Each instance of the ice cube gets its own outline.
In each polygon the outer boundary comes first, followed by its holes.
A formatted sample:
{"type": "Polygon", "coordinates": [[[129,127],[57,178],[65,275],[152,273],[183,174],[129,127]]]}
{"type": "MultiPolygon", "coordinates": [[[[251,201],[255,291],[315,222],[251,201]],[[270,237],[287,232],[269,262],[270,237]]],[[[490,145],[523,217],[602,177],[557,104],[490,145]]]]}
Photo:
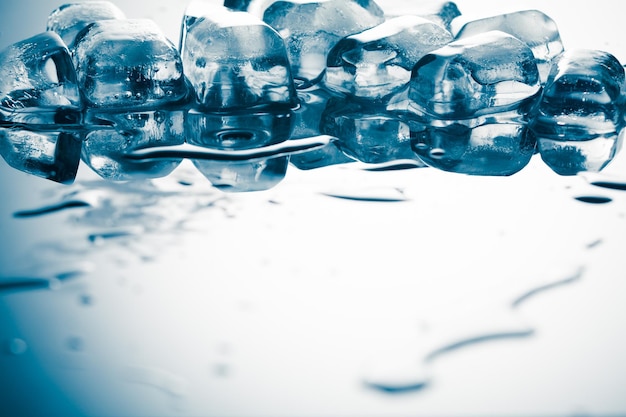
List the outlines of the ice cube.
{"type": "Polygon", "coordinates": [[[572,49],[564,52],[556,58],[548,79],[540,102],[530,121],[530,127],[537,138],[542,159],[556,172],[563,175],[572,175],[582,171],[599,171],[611,161],[621,144],[620,132],[624,125],[622,105],[625,79],[624,68],[613,54],[604,51],[585,49],[572,49]]]}
{"type": "Polygon", "coordinates": [[[440,24],[449,30],[452,21],[462,15],[457,6],[454,2],[437,0],[424,0],[409,2],[402,2],[395,0],[377,0],[377,4],[381,7],[386,17],[389,18],[407,15],[415,15],[423,17],[440,24]]]}
{"type": "Polygon", "coordinates": [[[27,173],[61,183],[72,183],[76,176],[80,160],[80,154],[82,143],[82,137],[80,132],[38,131],[23,129],[0,128],[0,153],[9,166],[27,173]]]}
{"type": "Polygon", "coordinates": [[[425,56],[414,67],[409,88],[395,96],[388,107],[403,108],[396,103],[405,103],[406,116],[411,132],[411,145],[416,154],[428,165],[447,171],[476,175],[512,175],[527,165],[535,151],[536,139],[528,130],[526,116],[538,100],[541,90],[536,62],[531,50],[526,44],[513,36],[499,31],[492,31],[455,41],[425,56]]]}
{"type": "Polygon", "coordinates": [[[0,53],[0,154],[10,166],[33,175],[68,184],[74,180],[80,162],[82,109],[79,90],[69,52],[59,35],[53,32],[45,32],[11,45],[0,53]]]}
{"type": "Polygon", "coordinates": [[[112,108],[129,108],[160,106],[183,100],[188,96],[189,91],[183,72],[182,61],[177,49],[154,22],[148,19],[117,19],[94,22],[81,32],[76,40],[73,58],[82,92],[89,107],[112,108]]]}
{"type": "Polygon", "coordinates": [[[259,106],[286,107],[293,107],[298,103],[286,50],[283,40],[277,32],[259,19],[246,12],[233,11],[223,7],[206,5],[200,10],[195,8],[187,12],[183,20],[186,30],[181,42],[182,57],[186,74],[194,88],[197,106],[205,111],[226,111],[246,109],[259,106]],[[202,14],[199,18],[193,14],[202,14]]]}
{"type": "Polygon", "coordinates": [[[47,24],[47,30],[57,32],[69,48],[73,48],[74,41],[78,33],[88,25],[93,22],[101,20],[118,19],[125,19],[126,17],[123,11],[114,4],[108,1],[96,1],[92,1],[77,3],[68,3],[64,4],[52,11],[48,17],[47,24]]]}
{"type": "Polygon", "coordinates": [[[491,31],[455,41],[424,56],[413,69],[408,92],[409,110],[419,117],[426,119],[463,119],[475,117],[481,114],[497,112],[521,106],[529,101],[536,101],[541,89],[536,61],[532,52],[525,43],[510,35],[499,31],[491,31]]]}
{"type": "Polygon", "coordinates": [[[517,111],[508,114],[486,115],[473,119],[433,122],[427,125],[414,121],[409,121],[412,148],[419,158],[429,166],[446,171],[472,175],[493,176],[508,176],[517,173],[527,165],[535,153],[536,140],[523,121],[516,121],[517,111]]]}
{"type": "Polygon", "coordinates": [[[342,98],[331,98],[328,103],[323,115],[321,129],[322,133],[337,137],[339,148],[350,157],[366,163],[381,163],[401,159],[416,159],[410,145],[410,130],[408,124],[397,117],[381,108],[364,103],[342,98]]]}
{"type": "Polygon", "coordinates": [[[251,149],[283,142],[290,137],[293,126],[293,114],[291,109],[243,112],[241,113],[219,113],[201,112],[191,109],[186,116],[186,132],[187,142],[192,144],[215,149],[251,149]]]}
{"type": "Polygon", "coordinates": [[[154,178],[166,176],[174,170],[181,162],[183,158],[177,158],[161,160],[135,161],[125,158],[126,154],[138,149],[182,144],[185,140],[184,117],[184,111],[175,109],[159,108],[151,110],[131,111],[125,112],[113,111],[91,110],[87,112],[86,120],[90,127],[85,139],[82,151],[82,160],[95,172],[103,178],[113,180],[127,180],[141,178],[154,178]]]}
{"type": "Polygon", "coordinates": [[[294,77],[304,86],[318,81],[326,66],[327,55],[331,48],[342,38],[375,26],[384,21],[383,12],[373,0],[290,0],[288,1],[275,1],[262,10],[263,20],[278,31],[286,41],[289,59],[294,77]]]}
{"type": "Polygon", "coordinates": [[[45,32],[9,46],[0,53],[0,121],[2,125],[23,124],[49,125],[56,124],[75,124],[80,123],[81,102],[79,89],[69,51],[59,36],[53,32],[45,32]]]}
{"type": "Polygon", "coordinates": [[[438,24],[418,16],[406,15],[390,19],[370,29],[341,39],[329,52],[324,79],[325,86],[335,91],[369,99],[381,99],[395,92],[406,85],[411,77],[411,71],[419,59],[428,53],[443,46],[452,41],[451,33],[438,24]]]}
{"type": "Polygon", "coordinates": [[[550,69],[552,60],[564,50],[557,24],[548,16],[539,10],[523,10],[515,12],[470,21],[462,24],[460,18],[454,21],[453,27],[459,25],[459,29],[453,29],[457,39],[461,39],[467,37],[490,31],[497,30],[511,34],[527,44],[531,49],[537,61],[538,69],[542,83],[546,82],[550,69]]]}
{"type": "Polygon", "coordinates": [[[275,186],[283,180],[286,174],[289,162],[289,156],[281,156],[248,162],[192,160],[194,165],[211,183],[215,187],[226,192],[241,192],[260,191],[267,190],[275,186]]]}
{"type": "MultiPolygon", "coordinates": [[[[321,123],[323,112],[326,107],[328,101],[333,95],[320,84],[316,84],[308,88],[298,90],[299,106],[294,111],[294,126],[291,139],[296,139],[321,135],[321,123]]],[[[319,168],[325,166],[353,162],[356,160],[348,156],[339,148],[337,141],[331,141],[321,148],[290,155],[290,163],[300,169],[305,170],[319,168]]]]}

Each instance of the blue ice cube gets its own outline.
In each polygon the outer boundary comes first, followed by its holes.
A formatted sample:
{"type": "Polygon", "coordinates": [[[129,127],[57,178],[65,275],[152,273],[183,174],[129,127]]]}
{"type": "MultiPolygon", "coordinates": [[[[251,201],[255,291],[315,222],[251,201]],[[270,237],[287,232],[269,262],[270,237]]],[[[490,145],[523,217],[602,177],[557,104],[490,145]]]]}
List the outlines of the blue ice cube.
{"type": "Polygon", "coordinates": [[[169,174],[181,160],[135,162],[125,159],[124,154],[139,148],[182,144],[184,140],[184,110],[190,96],[190,88],[183,74],[182,61],[177,49],[164,35],[153,21],[145,19],[117,19],[94,22],[81,32],[76,41],[73,58],[76,65],[79,83],[87,104],[87,121],[90,127],[82,152],[82,160],[102,177],[115,180],[124,180],[137,177],[159,177],[169,174]]]}
{"type": "MultiPolygon", "coordinates": [[[[538,10],[524,10],[480,19],[467,22],[455,31],[456,38],[459,39],[490,31],[497,30],[511,34],[527,44],[531,49],[536,59],[541,80],[545,83],[551,66],[552,60],[564,50],[557,25],[550,17],[538,10]]],[[[461,24],[458,19],[453,25],[461,24]]]]}
{"type": "Polygon", "coordinates": [[[206,111],[230,111],[262,106],[293,108],[297,103],[297,98],[286,50],[283,40],[277,32],[259,19],[246,12],[233,11],[223,7],[206,5],[199,11],[195,8],[187,12],[182,22],[186,29],[182,41],[181,52],[186,74],[194,88],[197,107],[206,111]]]}
{"type": "Polygon", "coordinates": [[[366,163],[381,163],[401,159],[416,159],[410,145],[410,130],[408,124],[395,115],[387,112],[382,108],[365,103],[349,99],[336,97],[329,100],[323,114],[321,129],[322,133],[337,137],[339,146],[347,156],[366,163]]]}
{"type": "Polygon", "coordinates": [[[210,182],[215,187],[225,192],[246,192],[267,190],[274,187],[283,180],[286,174],[289,163],[289,156],[281,156],[247,162],[197,160],[193,160],[194,165],[210,182]]]}
{"type": "Polygon", "coordinates": [[[406,85],[411,77],[411,71],[419,59],[428,53],[443,46],[452,41],[451,33],[438,24],[418,16],[406,15],[390,19],[370,29],[341,39],[328,53],[327,66],[324,76],[324,83],[327,88],[339,92],[369,99],[381,99],[395,92],[406,85]]]}
{"type": "Polygon", "coordinates": [[[278,31],[287,43],[288,54],[294,76],[304,86],[318,81],[326,66],[326,60],[328,53],[335,44],[342,38],[375,26],[384,21],[383,12],[373,0],[290,0],[288,1],[274,1],[269,6],[261,8],[263,20],[278,31]]]}
{"type": "Polygon", "coordinates": [[[183,158],[162,159],[158,160],[136,161],[125,158],[126,154],[138,149],[182,144],[185,140],[185,112],[180,109],[170,108],[163,106],[162,108],[146,109],[135,111],[130,110],[125,112],[96,110],[91,109],[87,111],[86,120],[90,127],[86,134],[82,150],[82,160],[95,172],[103,178],[116,181],[125,180],[163,177],[172,172],[181,162],[183,158]]]}
{"type": "Polygon", "coordinates": [[[97,21],[87,27],[76,40],[73,58],[82,92],[89,107],[112,108],[129,108],[159,106],[185,99],[189,91],[183,72],[182,60],[177,49],[154,22],[148,19],[118,19],[97,21]]]}
{"type": "Polygon", "coordinates": [[[449,30],[451,22],[456,18],[462,15],[458,7],[454,2],[437,0],[424,0],[408,2],[402,2],[395,0],[377,0],[377,4],[381,7],[386,17],[389,18],[407,15],[417,15],[428,19],[441,25],[449,30]]]}
{"type": "Polygon", "coordinates": [[[391,102],[395,110],[403,108],[397,103],[404,103],[406,117],[411,130],[412,146],[417,155],[428,165],[444,170],[475,175],[511,175],[522,169],[529,161],[535,150],[535,138],[528,132],[526,116],[536,103],[541,91],[537,66],[533,53],[525,43],[510,35],[499,31],[493,31],[458,40],[428,54],[415,65],[408,90],[396,96],[391,102]]]}
{"type": "Polygon", "coordinates": [[[525,43],[510,35],[499,31],[492,31],[470,37],[460,39],[428,54],[417,63],[413,70],[408,92],[410,110],[417,115],[425,118],[450,119],[462,119],[514,108],[529,100],[536,100],[541,90],[537,65],[533,53],[525,43]]]}
{"type": "Polygon", "coordinates": [[[603,51],[584,49],[572,49],[564,52],[557,58],[548,78],[541,100],[531,119],[530,126],[537,138],[542,159],[556,172],[563,175],[572,175],[582,171],[598,171],[605,167],[613,158],[620,146],[621,139],[619,134],[624,125],[622,104],[624,89],[625,75],[623,65],[611,54],[603,51]]]}
{"type": "MultiPolygon", "coordinates": [[[[329,100],[334,95],[322,86],[322,84],[316,84],[310,87],[298,90],[299,106],[294,112],[294,126],[291,138],[296,139],[315,136],[322,134],[322,116],[329,100]]],[[[305,152],[290,155],[290,163],[300,169],[305,170],[319,168],[325,166],[354,162],[355,160],[344,153],[338,146],[338,141],[331,141],[320,149],[315,149],[305,152]]]]}
{"type": "Polygon", "coordinates": [[[75,124],[80,122],[80,114],[82,105],[76,75],[68,49],[58,35],[53,32],[45,32],[9,46],[0,53],[0,121],[2,125],[18,123],[42,125],[61,124],[75,124]]]}
{"type": "Polygon", "coordinates": [[[57,32],[69,48],[73,48],[75,38],[79,32],[91,23],[101,20],[118,19],[125,19],[126,17],[123,11],[119,9],[116,5],[108,1],[90,1],[78,3],[66,3],[53,10],[48,17],[47,24],[47,30],[57,32]]]}
{"type": "Polygon", "coordinates": [[[59,35],[53,32],[45,32],[11,45],[0,53],[0,153],[9,165],[24,172],[64,183],[72,182],[76,176],[82,142],[80,131],[82,120],[82,105],[76,77],[69,52],[59,35]]]}

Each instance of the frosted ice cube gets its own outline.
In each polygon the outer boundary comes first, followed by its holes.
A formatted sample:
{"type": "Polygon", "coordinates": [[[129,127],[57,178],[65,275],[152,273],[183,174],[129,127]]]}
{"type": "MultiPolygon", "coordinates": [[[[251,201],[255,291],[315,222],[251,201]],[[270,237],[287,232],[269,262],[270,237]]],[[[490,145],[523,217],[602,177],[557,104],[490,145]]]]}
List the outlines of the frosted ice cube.
{"type": "Polygon", "coordinates": [[[328,53],[327,66],[324,76],[324,83],[330,90],[370,99],[380,99],[393,93],[407,84],[411,77],[411,71],[419,59],[429,52],[439,48],[452,41],[451,33],[439,25],[421,17],[410,15],[406,15],[390,19],[370,29],[341,39],[328,53]]]}
{"type": "Polygon", "coordinates": [[[318,80],[326,66],[327,55],[331,48],[342,38],[375,26],[383,22],[384,18],[382,10],[372,0],[321,0],[317,1],[305,0],[293,0],[289,1],[274,1],[262,11],[263,20],[278,31],[285,40],[294,77],[306,85],[318,80]]]}
{"type": "Polygon", "coordinates": [[[491,31],[455,41],[424,56],[413,69],[408,91],[409,110],[422,119],[462,119],[475,117],[481,114],[497,112],[517,107],[529,101],[536,101],[541,89],[536,61],[532,52],[525,43],[510,35],[499,31],[491,31]]]}
{"type": "Polygon", "coordinates": [[[125,19],[126,17],[123,11],[119,9],[116,5],[108,1],[89,1],[78,3],[68,3],[64,4],[52,11],[48,17],[47,24],[47,30],[57,32],[69,48],[72,48],[76,37],[79,32],[91,23],[101,20],[118,19],[125,19]]]}
{"type": "Polygon", "coordinates": [[[74,69],[68,49],[58,35],[53,32],[45,32],[9,46],[0,53],[0,121],[1,125],[26,124],[46,125],[57,124],[75,124],[80,122],[81,100],[74,69]]]}
{"type": "Polygon", "coordinates": [[[185,140],[184,117],[184,111],[164,108],[149,110],[123,112],[91,110],[87,112],[86,119],[91,128],[87,133],[82,151],[82,159],[92,170],[105,179],[116,180],[127,180],[139,178],[154,178],[166,176],[180,164],[182,158],[159,160],[135,161],[125,158],[126,154],[138,149],[182,144],[185,140]]]}
{"type": "Polygon", "coordinates": [[[624,114],[622,105],[625,81],[624,69],[618,60],[611,54],[603,51],[584,49],[572,49],[564,52],[557,58],[548,78],[541,100],[531,118],[530,126],[537,138],[542,159],[556,172],[563,175],[571,175],[583,171],[599,171],[611,161],[621,144],[620,132],[624,125],[624,114]]]}
{"type": "Polygon", "coordinates": [[[549,73],[552,60],[564,50],[557,24],[548,16],[539,10],[524,10],[467,22],[461,25],[460,18],[454,22],[453,27],[459,25],[460,29],[453,29],[457,39],[463,38],[494,30],[498,30],[514,36],[527,44],[531,49],[536,59],[541,80],[545,82],[549,73]]]}
{"type": "Polygon", "coordinates": [[[94,22],[81,32],[76,40],[73,57],[78,77],[79,84],[89,107],[112,108],[160,106],[183,100],[188,96],[188,86],[184,77],[181,58],[175,46],[165,37],[160,29],[153,21],[146,19],[117,19],[94,22]]]}
{"type": "Polygon", "coordinates": [[[450,25],[453,20],[462,15],[457,6],[454,2],[437,0],[424,0],[408,2],[402,2],[395,0],[377,0],[377,4],[380,6],[384,13],[388,18],[406,15],[415,15],[423,17],[440,24],[450,30],[450,25]]]}
{"type": "Polygon", "coordinates": [[[283,40],[277,32],[259,19],[248,13],[229,10],[225,8],[206,5],[200,11],[192,10],[184,18],[186,31],[182,41],[182,57],[186,74],[194,88],[198,107],[208,111],[224,111],[261,106],[278,106],[293,107],[298,103],[286,50],[283,40]],[[193,17],[195,13],[203,15],[193,17]]]}

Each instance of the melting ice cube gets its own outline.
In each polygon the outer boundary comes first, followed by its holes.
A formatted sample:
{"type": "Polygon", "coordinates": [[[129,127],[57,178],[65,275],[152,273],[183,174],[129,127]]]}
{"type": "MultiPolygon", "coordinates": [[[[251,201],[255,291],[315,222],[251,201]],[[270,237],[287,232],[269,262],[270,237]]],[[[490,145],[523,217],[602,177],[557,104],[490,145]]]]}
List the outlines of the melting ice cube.
{"type": "MultiPolygon", "coordinates": [[[[536,59],[541,80],[545,83],[550,69],[552,60],[561,53],[564,49],[556,23],[547,15],[537,10],[524,10],[466,22],[455,32],[457,40],[463,38],[490,31],[497,30],[511,34],[527,44],[531,49],[536,59]]],[[[461,24],[458,18],[453,25],[461,24]]]]}
{"type": "Polygon", "coordinates": [[[158,106],[185,99],[188,94],[188,88],[183,73],[182,61],[177,49],[163,34],[160,28],[150,19],[115,19],[95,22],[87,27],[76,40],[73,58],[81,88],[89,107],[113,108],[158,106]]]}
{"type": "Polygon", "coordinates": [[[439,48],[452,41],[451,33],[439,25],[418,16],[406,15],[390,19],[372,28],[342,39],[329,51],[327,62],[327,67],[324,76],[324,84],[332,90],[360,97],[372,99],[380,99],[393,93],[407,84],[410,79],[412,69],[419,59],[429,52],[439,48]]]}
{"type": "Polygon", "coordinates": [[[186,28],[182,41],[182,55],[186,74],[194,88],[198,107],[207,111],[224,111],[249,108],[257,106],[278,106],[293,107],[298,103],[286,50],[283,40],[277,32],[259,19],[248,13],[229,10],[226,8],[206,5],[200,9],[195,7],[186,13],[183,23],[186,28]]]}
{"type": "Polygon", "coordinates": [[[70,49],[73,47],[74,41],[78,33],[88,25],[96,21],[114,19],[126,19],[125,14],[113,3],[106,1],[90,1],[79,3],[68,3],[64,4],[52,11],[48,17],[47,26],[47,30],[57,32],[70,49]]]}
{"type": "Polygon", "coordinates": [[[318,80],[326,66],[326,57],[331,48],[342,38],[375,26],[384,21],[383,12],[373,0],[321,0],[317,1],[305,0],[291,0],[289,1],[276,1],[264,9],[262,16],[264,21],[277,30],[286,41],[290,61],[294,77],[306,85],[318,80]]]}
{"type": "Polygon", "coordinates": [[[604,51],[584,49],[572,49],[564,52],[557,58],[548,78],[539,106],[532,116],[530,127],[538,139],[539,149],[543,160],[556,172],[563,175],[571,175],[583,171],[599,171],[610,162],[619,148],[621,140],[619,134],[624,125],[622,104],[625,78],[624,68],[614,56],[604,51]]]}
{"type": "Polygon", "coordinates": [[[81,104],[79,91],[69,52],[59,35],[53,32],[45,32],[9,46],[0,53],[0,152],[7,163],[15,168],[28,173],[64,183],[73,181],[77,171],[82,140],[78,129],[81,123],[81,104]]]}
{"type": "Polygon", "coordinates": [[[377,4],[380,6],[384,13],[388,18],[406,15],[415,15],[423,17],[440,24],[450,30],[450,25],[453,20],[461,15],[457,5],[453,2],[449,1],[433,0],[424,0],[409,2],[402,2],[395,0],[377,0],[377,4]]]}

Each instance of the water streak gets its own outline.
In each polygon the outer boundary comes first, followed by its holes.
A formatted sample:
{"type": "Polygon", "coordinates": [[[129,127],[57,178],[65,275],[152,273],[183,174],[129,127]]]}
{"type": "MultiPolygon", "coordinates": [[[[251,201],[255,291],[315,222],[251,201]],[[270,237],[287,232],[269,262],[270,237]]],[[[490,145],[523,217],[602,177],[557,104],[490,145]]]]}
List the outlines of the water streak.
{"type": "Polygon", "coordinates": [[[368,202],[402,202],[410,200],[404,193],[403,189],[392,187],[384,188],[365,188],[358,190],[354,190],[323,192],[320,194],[330,197],[348,200],[368,202]]]}
{"type": "Polygon", "coordinates": [[[548,290],[573,283],[581,279],[584,273],[584,267],[580,267],[574,274],[563,279],[546,284],[530,290],[518,297],[513,301],[511,305],[514,309],[518,307],[529,299],[535,296],[548,290]]]}
{"type": "Polygon", "coordinates": [[[465,347],[486,342],[495,340],[523,338],[528,337],[534,334],[534,329],[529,328],[522,330],[479,335],[451,343],[435,350],[430,353],[425,357],[424,362],[430,362],[442,355],[465,347]]]}
{"type": "Polygon", "coordinates": [[[92,206],[87,202],[79,200],[69,200],[33,209],[17,211],[13,213],[13,217],[18,218],[25,218],[41,216],[58,212],[68,209],[86,207],[92,206]]]}
{"type": "Polygon", "coordinates": [[[363,167],[362,170],[372,172],[377,172],[394,171],[421,168],[428,167],[423,163],[416,160],[404,159],[400,159],[378,164],[374,164],[370,166],[363,167]]]}

